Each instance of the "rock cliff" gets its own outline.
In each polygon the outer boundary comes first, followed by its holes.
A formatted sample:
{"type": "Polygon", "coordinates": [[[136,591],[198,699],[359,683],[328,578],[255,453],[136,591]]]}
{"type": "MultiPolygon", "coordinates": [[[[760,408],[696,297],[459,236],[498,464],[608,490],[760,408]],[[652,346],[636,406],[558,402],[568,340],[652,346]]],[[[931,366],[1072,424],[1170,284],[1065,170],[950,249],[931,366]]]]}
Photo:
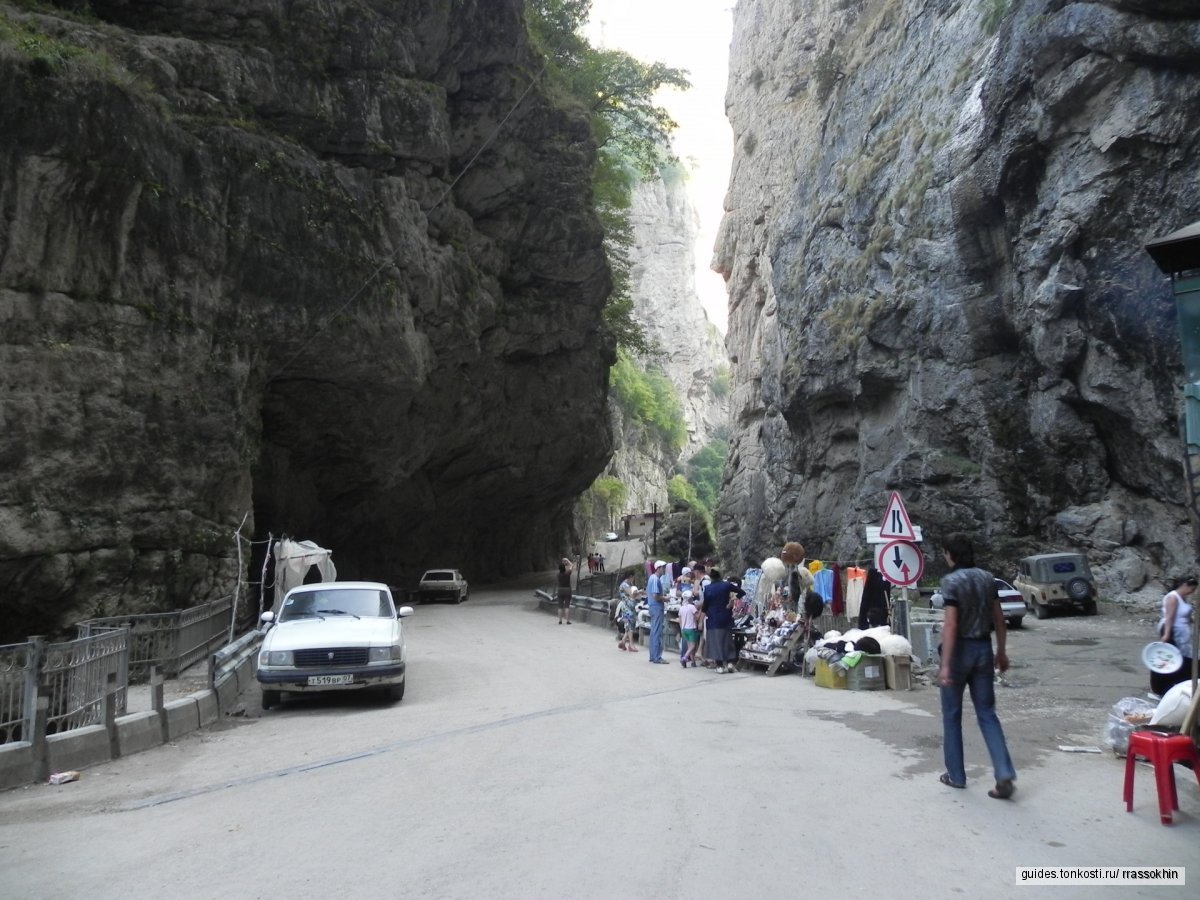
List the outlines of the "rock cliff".
{"type": "Polygon", "coordinates": [[[729,282],[731,309],[728,343],[734,363],[733,432],[719,523],[725,553],[750,564],[794,538],[819,556],[861,557],[864,525],[879,522],[890,490],[899,490],[931,539],[961,528],[981,539],[988,564],[1005,573],[1024,552],[1075,546],[1089,550],[1107,596],[1160,590],[1150,578],[1189,566],[1196,555],[1185,509],[1178,420],[1180,367],[1171,289],[1142,248],[1146,242],[1200,218],[1200,11],[1187,0],[980,0],[743,0],[737,5],[727,106],[738,143],[716,263],[729,282]]]}
{"type": "Polygon", "coordinates": [[[687,444],[677,453],[670,451],[636,422],[629,421],[617,404],[611,403],[614,426],[614,453],[606,473],[621,480],[628,490],[624,513],[667,509],[667,483],[674,473],[683,472],[688,460],[728,426],[727,400],[714,391],[718,371],[728,366],[721,336],[709,319],[696,292],[694,247],[699,222],[683,181],[671,179],[644,183],[635,190],[629,211],[634,244],[631,249],[630,291],[634,304],[634,315],[655,350],[641,363],[661,369],[679,394],[687,427],[687,444]]]}
{"type": "Polygon", "coordinates": [[[93,0],[88,4],[0,4],[0,592],[6,608],[0,642],[58,628],[90,613],[181,607],[231,592],[236,576],[234,530],[261,540],[270,532],[313,539],[333,549],[341,577],[402,582],[426,563],[460,566],[476,579],[549,565],[569,528],[572,501],[605,465],[612,444],[604,396],[613,349],[599,327],[610,280],[589,195],[594,150],[586,116],[547,100],[524,28],[521,0],[294,0],[93,0]]]}

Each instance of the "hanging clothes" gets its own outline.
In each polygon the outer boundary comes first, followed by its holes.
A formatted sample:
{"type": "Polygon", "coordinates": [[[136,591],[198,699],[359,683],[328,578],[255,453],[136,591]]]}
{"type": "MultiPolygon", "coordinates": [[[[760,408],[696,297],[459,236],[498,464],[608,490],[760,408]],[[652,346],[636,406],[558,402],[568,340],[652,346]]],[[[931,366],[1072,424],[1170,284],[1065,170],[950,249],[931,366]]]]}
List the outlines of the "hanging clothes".
{"type": "Polygon", "coordinates": [[[814,575],[824,568],[823,562],[819,560],[813,560],[808,563],[807,567],[810,573],[814,575]]]}
{"type": "Polygon", "coordinates": [[[814,573],[814,583],[813,590],[820,594],[825,603],[831,603],[834,598],[834,570],[829,568],[823,568],[814,573]]]}
{"type": "Polygon", "coordinates": [[[841,577],[841,566],[835,563],[832,567],[833,578],[832,581],[832,597],[830,603],[830,610],[833,615],[838,616],[843,615],[845,607],[842,582],[841,577]]]}
{"type": "Polygon", "coordinates": [[[846,608],[845,615],[851,620],[857,619],[859,615],[867,574],[866,570],[851,565],[847,570],[846,601],[846,608]]]}

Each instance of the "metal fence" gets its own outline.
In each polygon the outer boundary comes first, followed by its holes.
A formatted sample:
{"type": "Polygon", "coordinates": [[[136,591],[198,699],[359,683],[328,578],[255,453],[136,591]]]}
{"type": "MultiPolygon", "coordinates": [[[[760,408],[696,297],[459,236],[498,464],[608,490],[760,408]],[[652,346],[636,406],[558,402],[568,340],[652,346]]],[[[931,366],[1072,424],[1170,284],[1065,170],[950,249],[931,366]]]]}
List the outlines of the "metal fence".
{"type": "Polygon", "coordinates": [[[36,638],[27,643],[0,646],[0,743],[33,740],[36,701],[40,691],[48,699],[45,734],[53,734],[102,722],[106,693],[114,691],[117,712],[122,715],[126,709],[129,655],[129,635],[127,629],[114,629],[71,641],[48,643],[36,638]]]}
{"type": "Polygon", "coordinates": [[[48,700],[45,734],[53,734],[102,722],[106,695],[111,691],[115,696],[115,711],[119,715],[126,711],[128,684],[148,679],[152,665],[169,678],[207,657],[227,639],[233,597],[226,598],[175,612],[90,619],[77,625],[77,640],[49,643],[35,637],[25,643],[0,646],[0,744],[33,739],[35,709],[39,693],[48,700]]]}
{"type": "Polygon", "coordinates": [[[206,604],[166,613],[143,614],[93,619],[77,624],[79,638],[116,628],[128,628],[130,633],[130,649],[129,664],[130,678],[135,681],[147,679],[151,666],[157,666],[166,678],[176,677],[185,669],[207,657],[211,651],[227,640],[233,597],[226,597],[206,604]]]}
{"type": "MultiPolygon", "coordinates": [[[[599,599],[613,599],[616,595],[619,582],[619,573],[614,572],[610,573],[605,572],[579,577],[574,594],[599,599]]],[[[557,588],[552,588],[551,593],[555,592],[557,588]]]]}

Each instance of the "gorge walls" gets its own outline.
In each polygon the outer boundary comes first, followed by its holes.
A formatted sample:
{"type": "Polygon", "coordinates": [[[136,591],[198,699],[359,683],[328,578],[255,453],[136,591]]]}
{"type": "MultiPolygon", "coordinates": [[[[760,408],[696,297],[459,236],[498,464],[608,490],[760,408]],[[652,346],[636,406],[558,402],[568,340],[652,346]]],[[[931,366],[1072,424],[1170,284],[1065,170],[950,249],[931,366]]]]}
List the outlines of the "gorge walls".
{"type": "Polygon", "coordinates": [[[262,541],[269,532],[314,540],[333,550],[340,576],[402,583],[427,563],[458,566],[475,580],[550,565],[569,530],[572,502],[604,467],[612,443],[604,399],[613,351],[600,320],[610,280],[589,195],[594,149],[585,113],[555,106],[535,82],[540,66],[528,47],[521,0],[293,0],[92,0],[85,16],[71,4],[0,4],[0,532],[0,590],[6,610],[0,642],[55,630],[86,615],[186,606],[232,592],[237,576],[234,531],[262,541]]]}
{"type": "Polygon", "coordinates": [[[733,357],[733,436],[718,524],[724,551],[739,564],[755,564],[793,538],[817,557],[862,558],[865,524],[878,524],[890,490],[899,490],[929,540],[962,529],[979,539],[986,563],[1005,575],[1023,553],[1081,546],[1091,554],[1106,596],[1161,592],[1154,578],[1177,573],[1195,560],[1181,465],[1179,355],[1170,287],[1143,249],[1145,242],[1200,219],[1200,12],[1185,0],[994,0],[739,0],[726,107],[738,142],[717,260],[730,289],[729,351],[733,357]]]}

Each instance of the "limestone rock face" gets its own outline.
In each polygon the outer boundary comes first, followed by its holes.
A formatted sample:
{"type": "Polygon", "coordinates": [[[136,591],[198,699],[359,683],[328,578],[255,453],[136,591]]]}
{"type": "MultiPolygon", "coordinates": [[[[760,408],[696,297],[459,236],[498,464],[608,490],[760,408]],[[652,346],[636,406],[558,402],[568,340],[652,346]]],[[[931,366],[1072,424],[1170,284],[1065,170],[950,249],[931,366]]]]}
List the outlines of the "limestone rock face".
{"type": "Polygon", "coordinates": [[[86,614],[187,606],[232,592],[237,573],[234,531],[257,540],[284,533],[331,547],[341,576],[402,583],[427,564],[460,566],[473,580],[550,565],[569,527],[572,501],[605,465],[612,444],[604,394],[613,350],[599,328],[610,279],[589,197],[594,148],[585,116],[555,106],[531,80],[538,71],[523,28],[521,0],[274,2],[263,0],[97,0],[88,18],[49,14],[0,3],[0,534],[0,588],[6,608],[0,642],[56,629],[86,614]]]}
{"type": "Polygon", "coordinates": [[[657,180],[637,186],[629,209],[634,242],[631,251],[630,291],[634,304],[634,315],[655,348],[643,364],[660,368],[679,393],[688,434],[686,446],[676,454],[635,422],[629,421],[615,402],[611,410],[614,426],[614,453],[606,474],[619,478],[628,490],[626,511],[649,512],[656,505],[661,512],[668,506],[667,482],[676,471],[682,472],[688,460],[728,427],[727,401],[714,390],[718,371],[728,366],[721,335],[708,318],[696,292],[694,247],[699,220],[682,181],[657,180]]]}
{"type": "Polygon", "coordinates": [[[1200,15],[1190,2],[1026,0],[1005,5],[938,0],[816,0],[800,16],[791,0],[737,4],[727,108],[738,143],[716,263],[730,284],[734,433],[719,519],[724,551],[739,563],[756,563],[790,539],[802,540],[812,555],[859,559],[865,549],[863,525],[879,523],[890,490],[898,490],[930,539],[961,528],[979,539],[986,562],[1003,574],[1023,553],[1073,547],[1087,548],[1113,596],[1143,589],[1147,579],[1177,572],[1195,557],[1185,507],[1178,425],[1180,366],[1171,289],[1142,247],[1147,241],[1195,221],[1200,205],[1196,168],[1200,142],[1200,15]]]}

